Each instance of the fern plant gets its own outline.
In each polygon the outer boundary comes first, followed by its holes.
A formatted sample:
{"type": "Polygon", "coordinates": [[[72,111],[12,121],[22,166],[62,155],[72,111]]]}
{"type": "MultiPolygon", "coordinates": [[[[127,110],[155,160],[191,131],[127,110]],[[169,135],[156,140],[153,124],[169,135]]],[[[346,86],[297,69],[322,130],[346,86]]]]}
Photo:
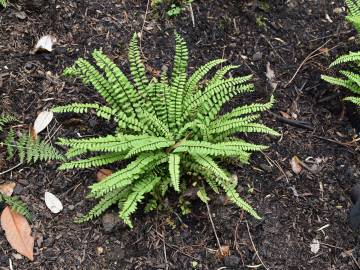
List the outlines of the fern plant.
{"type": "Polygon", "coordinates": [[[158,78],[149,79],[146,74],[144,65],[141,60],[136,34],[132,38],[129,48],[129,58],[132,83],[106,55],[99,50],[95,50],[92,54],[94,64],[82,58],[78,59],[73,65],[64,71],[64,75],[79,77],[86,84],[91,84],[106,102],[107,106],[91,103],[81,104],[77,103],[55,107],[52,111],[58,113],[69,112],[84,113],[93,112],[105,121],[111,119],[116,121],[118,127],[114,133],[106,136],[81,139],[60,139],[59,144],[68,147],[67,157],[76,159],[62,164],[60,169],[100,167],[119,161],[128,160],[128,164],[98,183],[91,185],[89,197],[101,200],[91,211],[76,221],[84,222],[97,217],[113,204],[117,204],[120,210],[119,217],[132,228],[130,217],[147,194],[152,198],[144,209],[151,210],[155,208],[158,200],[162,198],[171,187],[178,192],[182,192],[192,184],[190,177],[186,177],[186,173],[194,173],[203,177],[213,191],[217,193],[221,187],[232,202],[256,218],[260,218],[254,209],[240,197],[236,190],[236,184],[227,171],[219,166],[217,161],[225,157],[233,157],[246,164],[252,152],[266,149],[266,146],[247,142],[234,136],[235,133],[262,133],[278,135],[276,131],[258,122],[260,112],[271,109],[274,99],[265,104],[255,103],[242,106],[220,116],[219,112],[224,104],[234,96],[253,91],[254,87],[250,82],[251,76],[228,78],[224,77],[229,71],[237,67],[232,65],[222,67],[208,80],[204,81],[205,76],[216,66],[221,64],[226,60],[220,59],[211,61],[201,67],[190,76],[187,75],[188,51],[186,44],[182,37],[175,33],[176,44],[174,64],[170,78],[165,72],[158,78]]]}
{"type": "MultiPolygon", "coordinates": [[[[329,83],[343,87],[349,90],[356,95],[360,95],[360,76],[359,72],[360,62],[360,52],[350,52],[349,54],[340,56],[334,61],[330,64],[330,68],[342,64],[349,64],[350,70],[342,70],[338,71],[343,75],[343,78],[334,77],[332,76],[322,75],[321,78],[329,83]]],[[[360,33],[360,0],[345,0],[346,3],[349,9],[349,13],[346,17],[347,20],[353,24],[358,33],[360,33]]],[[[360,96],[350,96],[343,99],[353,103],[360,107],[360,96]]]]}
{"type": "MultiPolygon", "coordinates": [[[[19,135],[15,135],[14,129],[10,128],[7,133],[3,142],[0,142],[0,145],[6,147],[8,159],[13,158],[16,153],[21,163],[34,163],[38,161],[60,160],[64,160],[64,157],[54,147],[49,144],[42,141],[38,138],[34,140],[28,133],[23,133],[19,135]]],[[[4,126],[10,123],[18,120],[14,117],[3,113],[0,117],[0,132],[3,132],[4,126]]]]}

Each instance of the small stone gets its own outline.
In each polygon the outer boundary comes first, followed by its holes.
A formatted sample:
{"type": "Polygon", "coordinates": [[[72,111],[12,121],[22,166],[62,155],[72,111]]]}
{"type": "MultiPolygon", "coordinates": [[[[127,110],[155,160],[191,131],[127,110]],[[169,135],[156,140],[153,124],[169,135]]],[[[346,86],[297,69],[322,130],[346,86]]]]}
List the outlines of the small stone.
{"type": "Polygon", "coordinates": [[[97,247],[96,252],[97,255],[101,255],[104,251],[104,248],[102,247],[97,247]]]}
{"type": "Polygon", "coordinates": [[[262,59],[262,53],[261,52],[257,52],[252,56],[252,60],[254,61],[258,61],[262,59]]]}
{"type": "Polygon", "coordinates": [[[119,217],[114,213],[107,213],[102,216],[102,222],[103,228],[105,232],[111,232],[117,224],[119,221],[119,217]]]}
{"type": "Polygon", "coordinates": [[[225,266],[230,267],[234,267],[239,266],[240,262],[240,258],[234,255],[229,255],[231,256],[228,256],[224,258],[224,262],[225,266]]]}
{"type": "Polygon", "coordinates": [[[271,171],[272,173],[272,167],[268,165],[263,163],[264,164],[260,164],[259,167],[266,172],[270,173],[271,171]]]}
{"type": "Polygon", "coordinates": [[[72,211],[75,209],[75,206],[73,205],[69,205],[68,208],[71,212],[72,211]]]}

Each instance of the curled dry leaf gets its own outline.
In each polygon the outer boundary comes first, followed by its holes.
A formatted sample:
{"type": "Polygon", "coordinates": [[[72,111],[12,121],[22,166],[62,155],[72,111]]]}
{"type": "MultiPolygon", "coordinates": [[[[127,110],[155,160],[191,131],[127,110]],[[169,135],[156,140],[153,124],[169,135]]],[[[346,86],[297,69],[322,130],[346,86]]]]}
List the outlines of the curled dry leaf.
{"type": "Polygon", "coordinates": [[[51,52],[52,50],[53,45],[57,42],[57,40],[54,36],[50,35],[45,35],[40,38],[34,48],[34,49],[30,52],[35,53],[38,51],[46,51],[51,52]]]}
{"type": "Polygon", "coordinates": [[[96,174],[96,180],[99,182],[103,180],[105,178],[111,175],[112,174],[112,170],[108,169],[105,169],[103,168],[99,170],[96,174]]]}
{"type": "Polygon", "coordinates": [[[217,250],[216,251],[215,256],[220,259],[224,259],[222,258],[226,257],[230,255],[230,249],[228,245],[223,245],[217,250]]]}
{"type": "Polygon", "coordinates": [[[52,213],[58,213],[63,210],[63,206],[60,200],[53,194],[49,192],[45,192],[45,203],[46,205],[52,213]]]}
{"type": "Polygon", "coordinates": [[[8,205],[3,211],[1,215],[1,226],[5,231],[5,236],[10,245],[14,249],[19,253],[25,256],[32,261],[34,260],[33,255],[34,241],[34,237],[31,236],[31,229],[29,224],[24,216],[11,210],[11,209],[8,205]]]}
{"type": "Polygon", "coordinates": [[[0,193],[7,196],[11,196],[16,185],[16,183],[14,182],[5,182],[5,183],[0,185],[0,193]]]}
{"type": "Polygon", "coordinates": [[[275,79],[275,74],[274,70],[272,70],[269,62],[267,62],[266,69],[266,77],[267,77],[270,84],[273,89],[274,90],[275,90],[278,84],[275,79]]]}
{"type": "Polygon", "coordinates": [[[294,157],[290,160],[290,164],[292,169],[295,174],[299,174],[302,170],[301,162],[299,158],[296,156],[292,156],[294,157]]]}
{"type": "Polygon", "coordinates": [[[53,112],[49,111],[42,111],[37,117],[34,123],[33,129],[32,130],[31,135],[36,138],[37,134],[44,130],[49,124],[52,121],[53,117],[53,112]]]}

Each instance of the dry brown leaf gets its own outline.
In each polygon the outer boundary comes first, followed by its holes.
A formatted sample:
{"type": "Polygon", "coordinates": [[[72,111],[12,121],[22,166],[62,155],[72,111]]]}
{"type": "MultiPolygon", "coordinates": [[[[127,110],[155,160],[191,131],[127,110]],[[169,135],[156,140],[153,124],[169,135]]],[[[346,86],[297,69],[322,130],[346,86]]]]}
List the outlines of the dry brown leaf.
{"type": "Polygon", "coordinates": [[[112,174],[112,170],[108,169],[101,169],[97,172],[96,176],[96,180],[99,182],[101,181],[105,178],[111,175],[112,174]]]}
{"type": "Polygon", "coordinates": [[[296,156],[292,156],[294,157],[290,160],[290,164],[292,169],[295,174],[299,174],[302,170],[301,162],[299,158],[296,156]]]}
{"type": "Polygon", "coordinates": [[[12,248],[32,261],[34,260],[33,255],[34,241],[34,237],[31,236],[31,229],[29,224],[24,216],[11,210],[11,209],[8,205],[3,211],[1,215],[1,226],[5,232],[5,236],[12,248]]]}
{"type": "Polygon", "coordinates": [[[291,119],[291,116],[286,112],[282,111],[278,112],[282,115],[281,116],[287,119],[291,119]]]}
{"type": "Polygon", "coordinates": [[[5,182],[5,183],[0,185],[0,193],[7,196],[11,196],[16,185],[16,183],[14,182],[5,182]]]}
{"type": "Polygon", "coordinates": [[[225,245],[223,245],[217,250],[216,251],[215,256],[220,259],[224,259],[222,258],[226,257],[230,255],[230,250],[229,246],[225,245]]]}

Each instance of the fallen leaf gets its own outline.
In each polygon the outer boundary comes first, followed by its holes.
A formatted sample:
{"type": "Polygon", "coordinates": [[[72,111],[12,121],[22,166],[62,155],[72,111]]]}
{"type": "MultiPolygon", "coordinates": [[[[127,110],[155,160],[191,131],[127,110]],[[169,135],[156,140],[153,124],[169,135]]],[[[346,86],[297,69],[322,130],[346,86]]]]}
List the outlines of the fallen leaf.
{"type": "Polygon", "coordinates": [[[278,112],[282,115],[281,116],[287,119],[291,119],[291,116],[287,113],[283,111],[278,112]]]}
{"type": "Polygon", "coordinates": [[[272,70],[269,62],[267,62],[266,69],[266,76],[268,79],[270,84],[274,91],[274,88],[275,90],[278,84],[275,80],[275,72],[272,70]]]}
{"type": "Polygon", "coordinates": [[[20,214],[13,211],[11,209],[8,205],[3,211],[1,215],[1,226],[5,232],[5,236],[12,248],[32,261],[34,260],[33,255],[34,241],[34,237],[31,236],[31,229],[25,217],[20,214]]]}
{"type": "Polygon", "coordinates": [[[310,243],[311,252],[315,254],[319,251],[320,247],[320,243],[317,239],[313,239],[311,245],[310,243]]]}
{"type": "Polygon", "coordinates": [[[16,185],[16,183],[14,182],[7,182],[5,183],[0,185],[0,193],[7,196],[11,196],[16,185]]]}
{"type": "Polygon", "coordinates": [[[52,213],[58,213],[63,210],[63,206],[60,200],[53,194],[49,192],[45,192],[45,203],[46,205],[52,213]]]}
{"type": "Polygon", "coordinates": [[[229,256],[230,254],[230,250],[229,246],[225,245],[221,246],[220,247],[217,251],[216,249],[215,255],[217,258],[222,259],[225,257],[229,256]]]}
{"type": "Polygon", "coordinates": [[[112,170],[108,169],[100,169],[96,174],[96,180],[99,182],[103,180],[105,178],[111,175],[112,174],[112,170]]]}
{"type": "Polygon", "coordinates": [[[53,119],[53,112],[49,111],[42,111],[37,117],[34,123],[33,130],[33,134],[34,132],[35,136],[45,129],[53,119]]]}
{"type": "Polygon", "coordinates": [[[292,169],[295,174],[299,174],[302,170],[301,162],[299,158],[296,156],[292,156],[294,157],[290,160],[290,164],[292,169]]]}
{"type": "Polygon", "coordinates": [[[38,51],[46,51],[51,52],[53,46],[56,42],[57,41],[55,37],[50,35],[46,35],[44,36],[43,36],[39,39],[34,48],[31,52],[31,53],[35,53],[38,51]]]}

